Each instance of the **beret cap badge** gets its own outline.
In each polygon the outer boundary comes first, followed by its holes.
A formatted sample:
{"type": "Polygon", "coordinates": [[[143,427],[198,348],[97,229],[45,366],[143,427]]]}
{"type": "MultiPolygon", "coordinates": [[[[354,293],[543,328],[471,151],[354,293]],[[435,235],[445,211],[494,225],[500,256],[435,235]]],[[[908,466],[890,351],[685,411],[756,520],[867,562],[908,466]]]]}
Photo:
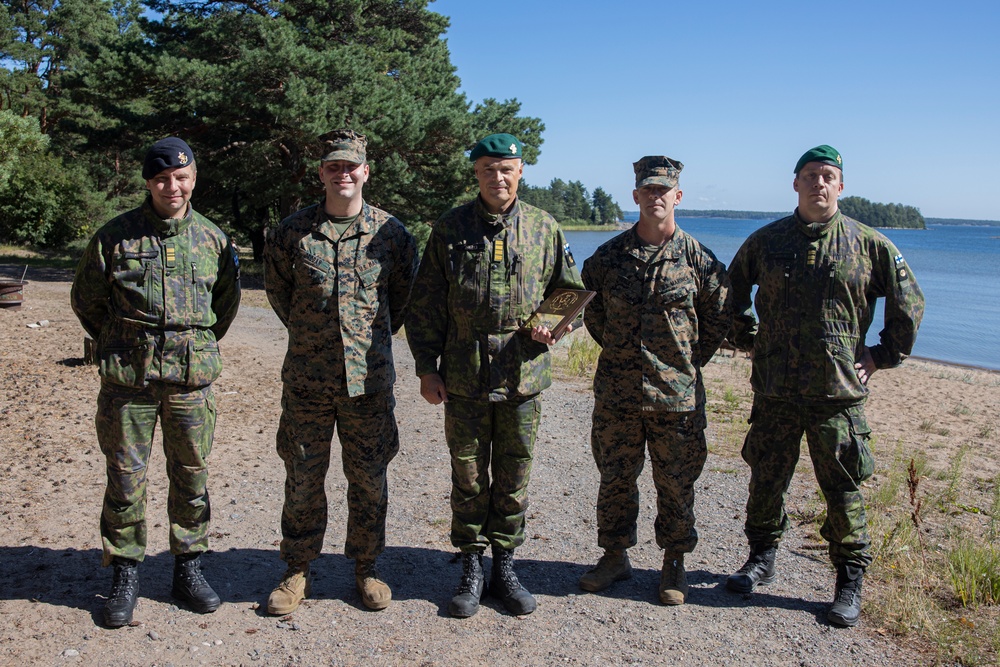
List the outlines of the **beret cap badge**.
{"type": "Polygon", "coordinates": [[[166,169],[183,168],[195,162],[194,153],[186,142],[177,137],[167,137],[154,143],[146,153],[143,163],[142,176],[147,181],[166,169]]]}
{"type": "Polygon", "coordinates": [[[487,135],[477,143],[472,150],[469,157],[470,161],[474,162],[480,157],[485,156],[503,158],[521,158],[523,154],[523,143],[512,135],[505,133],[487,135]]]}

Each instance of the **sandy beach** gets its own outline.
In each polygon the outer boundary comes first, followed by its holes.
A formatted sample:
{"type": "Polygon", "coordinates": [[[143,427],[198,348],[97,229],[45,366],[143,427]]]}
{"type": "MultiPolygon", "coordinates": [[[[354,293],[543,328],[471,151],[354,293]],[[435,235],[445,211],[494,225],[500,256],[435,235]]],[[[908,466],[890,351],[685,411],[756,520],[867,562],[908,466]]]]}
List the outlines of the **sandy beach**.
{"type": "MultiPolygon", "coordinates": [[[[395,595],[384,612],[365,611],[354,589],[351,565],[343,556],[346,487],[337,446],[327,484],[331,513],[324,554],[316,563],[312,598],[290,617],[276,618],[264,614],[265,599],[285,568],[278,558],[283,469],[274,449],[281,387],[279,373],[287,338],[260,290],[245,290],[244,307],[222,346],[226,369],[215,387],[220,418],[211,463],[212,552],[206,556],[206,575],[224,600],[217,613],[201,616],[177,607],[168,595],[172,561],[166,543],[166,483],[162,452],[154,448],[148,494],[149,548],[141,569],[140,600],[132,626],[110,631],[99,624],[103,598],[109,589],[110,571],[101,568],[98,521],[104,484],[104,462],[93,431],[98,372],[82,362],[83,333],[68,305],[69,273],[51,270],[27,286],[21,311],[0,311],[0,438],[4,452],[0,475],[0,561],[5,583],[0,598],[0,664],[204,665],[449,665],[472,662],[495,665],[575,664],[580,665],[844,665],[928,665],[931,647],[886,626],[882,580],[875,570],[867,580],[863,625],[840,631],[824,621],[835,579],[813,521],[820,506],[807,456],[795,478],[788,506],[797,523],[781,547],[779,581],[751,597],[726,593],[725,576],[742,564],[747,552],[741,529],[748,471],[738,454],[750,401],[748,361],[722,353],[704,369],[709,395],[709,461],[697,486],[699,545],[687,562],[692,591],[688,605],[670,608],[657,603],[656,587],[661,556],[653,540],[653,494],[648,469],[642,475],[639,544],[631,551],[636,576],[601,594],[584,594],[575,583],[598,557],[594,511],[598,478],[588,445],[592,397],[587,378],[559,376],[544,398],[525,544],[517,553],[521,580],[539,598],[538,612],[526,617],[511,617],[492,599],[470,620],[449,619],[446,608],[461,570],[448,539],[450,470],[442,429],[442,410],[422,402],[406,345],[396,339],[398,418],[402,449],[390,469],[388,547],[379,564],[395,595]]],[[[1000,468],[997,449],[1000,373],[910,359],[901,368],[875,374],[867,413],[875,435],[876,475],[865,487],[874,492],[915,456],[926,463],[925,493],[958,480],[953,507],[988,509],[1000,468]]],[[[985,512],[959,510],[926,514],[928,548],[947,542],[956,524],[981,536],[990,524],[985,512]]]]}

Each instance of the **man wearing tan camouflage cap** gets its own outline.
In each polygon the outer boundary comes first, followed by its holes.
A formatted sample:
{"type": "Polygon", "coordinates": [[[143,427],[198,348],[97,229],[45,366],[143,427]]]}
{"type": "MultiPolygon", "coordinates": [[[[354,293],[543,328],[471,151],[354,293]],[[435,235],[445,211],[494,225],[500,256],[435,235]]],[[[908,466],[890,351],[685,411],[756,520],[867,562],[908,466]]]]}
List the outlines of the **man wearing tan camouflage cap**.
{"type": "Polygon", "coordinates": [[[683,197],[677,181],[683,164],[665,156],[647,156],[633,164],[636,178],[633,197],[641,212],[634,227],[603,244],[584,264],[582,275],[586,287],[597,294],[584,313],[586,329],[602,348],[594,380],[595,404],[592,421],[592,450],[601,478],[597,504],[598,544],[606,551],[595,567],[581,577],[580,588],[594,593],[632,576],[627,549],[636,544],[639,497],[637,483],[648,447],[658,499],[655,532],[657,545],[665,551],[658,594],[663,604],[683,605],[688,593],[683,556],[695,548],[694,485],[708,456],[705,435],[705,392],[701,371],[722,342],[730,326],[729,282],[723,264],[705,247],[675,225],[675,209],[683,197]]]}
{"type": "Polygon", "coordinates": [[[309,563],[320,555],[327,522],[327,501],[324,488],[335,427],[342,447],[342,461],[347,484],[348,521],[344,555],[355,560],[356,587],[366,608],[383,610],[391,601],[391,590],[375,570],[375,559],[384,550],[387,503],[387,466],[398,451],[398,432],[394,415],[392,335],[401,328],[418,261],[415,241],[398,219],[365,203],[362,193],[369,176],[365,137],[350,130],[335,130],[323,136],[319,176],[325,191],[325,199],[290,216],[269,232],[265,252],[265,283],[268,300],[290,334],[283,370],[282,414],[277,435],[277,450],[286,467],[285,499],[282,515],[281,557],[289,568],[267,602],[269,614],[290,614],[309,593],[309,563]]]}

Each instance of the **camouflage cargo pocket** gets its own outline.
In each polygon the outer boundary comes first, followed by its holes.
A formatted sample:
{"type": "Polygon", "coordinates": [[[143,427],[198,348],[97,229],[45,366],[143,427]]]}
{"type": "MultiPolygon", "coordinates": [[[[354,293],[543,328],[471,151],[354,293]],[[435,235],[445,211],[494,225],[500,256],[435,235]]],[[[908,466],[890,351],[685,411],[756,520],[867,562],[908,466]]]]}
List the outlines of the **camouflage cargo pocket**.
{"type": "Polygon", "coordinates": [[[197,340],[190,340],[188,344],[187,385],[194,387],[210,385],[221,374],[222,368],[222,360],[217,341],[197,340]]]}
{"type": "Polygon", "coordinates": [[[99,371],[100,377],[115,384],[130,387],[145,387],[146,371],[152,360],[152,347],[147,343],[131,346],[121,346],[111,345],[103,347],[100,352],[99,371]]]}
{"type": "Polygon", "coordinates": [[[872,476],[874,471],[874,459],[869,446],[871,431],[864,414],[862,406],[854,406],[844,411],[849,422],[850,437],[846,447],[840,454],[840,461],[844,468],[855,480],[859,484],[872,476]]]}

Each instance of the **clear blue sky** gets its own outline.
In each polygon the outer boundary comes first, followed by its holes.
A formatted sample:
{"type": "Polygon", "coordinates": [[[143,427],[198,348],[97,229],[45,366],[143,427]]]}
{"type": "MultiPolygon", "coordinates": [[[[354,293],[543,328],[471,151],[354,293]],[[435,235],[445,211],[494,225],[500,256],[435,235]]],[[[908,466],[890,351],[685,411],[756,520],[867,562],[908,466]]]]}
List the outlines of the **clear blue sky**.
{"type": "Polygon", "coordinates": [[[451,18],[447,41],[468,100],[518,98],[524,115],[540,117],[546,125],[539,163],[525,168],[526,181],[544,186],[554,178],[582,181],[589,191],[602,186],[627,210],[632,209],[632,162],[645,154],[665,154],[682,161],[683,208],[783,211],[795,207],[792,170],[797,159],[809,147],[826,143],[838,148],[845,160],[845,194],[917,206],[925,216],[1000,220],[1000,1],[827,2],[720,2],[509,0],[497,4],[469,0],[435,0],[429,8],[451,18]]]}

